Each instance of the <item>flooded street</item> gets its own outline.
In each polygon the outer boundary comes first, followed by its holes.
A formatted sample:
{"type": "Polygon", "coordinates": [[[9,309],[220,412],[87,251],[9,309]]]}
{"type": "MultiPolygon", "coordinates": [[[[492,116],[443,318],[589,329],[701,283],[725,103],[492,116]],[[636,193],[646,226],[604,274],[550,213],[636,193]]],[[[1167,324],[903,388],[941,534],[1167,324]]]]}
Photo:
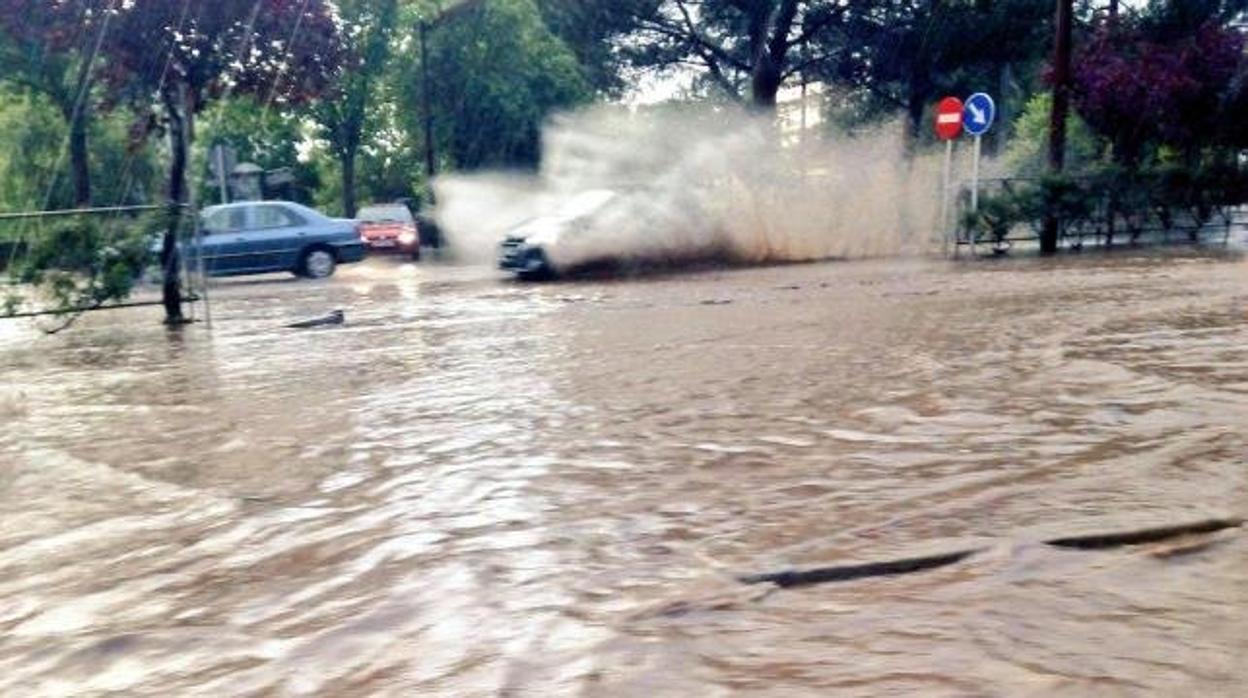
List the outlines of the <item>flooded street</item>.
{"type": "Polygon", "coordinates": [[[1100,551],[1057,550],[1041,539],[1248,514],[1248,260],[1230,253],[1153,251],[959,264],[932,260],[849,262],[713,272],[636,280],[521,285],[484,270],[368,261],[321,283],[274,277],[216,284],[212,329],[166,333],[154,308],[95,314],[67,333],[44,338],[30,324],[0,323],[0,695],[646,696],[791,695],[1240,695],[1248,676],[1248,531],[1228,530],[1191,551],[1158,544],[1100,551]],[[784,590],[738,584],[737,575],[970,548],[988,549],[965,562],[921,574],[784,590]],[[298,332],[282,326],[341,307],[345,327],[298,332]]]}

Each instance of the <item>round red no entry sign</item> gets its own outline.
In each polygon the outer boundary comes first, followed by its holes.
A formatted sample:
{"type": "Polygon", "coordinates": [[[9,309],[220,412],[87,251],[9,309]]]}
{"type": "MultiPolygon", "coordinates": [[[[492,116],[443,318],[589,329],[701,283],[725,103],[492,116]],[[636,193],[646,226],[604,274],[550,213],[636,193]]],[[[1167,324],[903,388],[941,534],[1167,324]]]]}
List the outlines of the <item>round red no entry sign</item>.
{"type": "Polygon", "coordinates": [[[942,140],[949,140],[957,138],[963,131],[963,102],[955,97],[947,97],[938,102],[935,120],[935,127],[938,138],[942,140]]]}

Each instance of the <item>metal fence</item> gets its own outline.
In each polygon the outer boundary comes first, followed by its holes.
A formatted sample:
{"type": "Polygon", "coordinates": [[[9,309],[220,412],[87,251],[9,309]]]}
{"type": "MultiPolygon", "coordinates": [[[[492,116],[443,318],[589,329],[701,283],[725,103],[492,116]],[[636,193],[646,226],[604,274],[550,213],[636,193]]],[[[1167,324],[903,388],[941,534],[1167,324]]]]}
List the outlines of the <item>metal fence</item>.
{"type": "MultiPolygon", "coordinates": [[[[160,239],[152,224],[153,216],[171,213],[167,205],[139,205],[60,210],[0,213],[0,320],[52,316],[71,318],[90,311],[161,305],[159,283],[161,272],[158,252],[160,239]],[[85,220],[98,226],[105,236],[104,248],[124,237],[133,240],[151,228],[151,236],[141,239],[147,250],[146,265],[134,280],[135,284],[128,298],[66,306],[37,287],[23,284],[19,274],[30,255],[59,231],[85,220]]],[[[196,303],[203,303],[205,320],[208,314],[206,277],[201,268],[183,265],[181,269],[182,301],[188,305],[193,318],[196,303]]],[[[198,214],[190,206],[181,205],[179,247],[184,250],[200,235],[198,214]]],[[[88,274],[70,271],[70,278],[83,282],[88,274]]]]}
{"type": "MultiPolygon", "coordinates": [[[[1211,205],[1201,211],[1151,206],[1140,209],[1128,215],[1115,208],[1112,195],[1107,191],[1097,194],[1089,215],[1059,222],[1059,246],[1069,249],[1081,249],[1087,246],[1107,247],[1119,244],[1228,243],[1234,230],[1248,228],[1248,213],[1243,206],[1211,205]]],[[[988,235],[965,224],[966,214],[972,207],[970,184],[963,183],[956,194],[952,227],[945,232],[946,248],[952,247],[955,257],[964,247],[974,253],[982,246],[989,246],[995,254],[1003,254],[1018,246],[1039,245],[1041,221],[1014,223],[1001,235],[988,235]]],[[[1039,178],[998,178],[980,180],[979,201],[1003,194],[1016,193],[1039,186],[1039,178]]],[[[1086,185],[1092,180],[1073,180],[1086,185]]]]}

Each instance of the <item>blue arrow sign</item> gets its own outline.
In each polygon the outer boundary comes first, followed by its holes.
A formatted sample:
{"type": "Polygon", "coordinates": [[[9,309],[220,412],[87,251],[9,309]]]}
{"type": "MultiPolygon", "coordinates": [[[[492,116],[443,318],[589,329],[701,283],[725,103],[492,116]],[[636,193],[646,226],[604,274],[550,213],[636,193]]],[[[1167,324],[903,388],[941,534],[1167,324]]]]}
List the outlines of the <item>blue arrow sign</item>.
{"type": "Polygon", "coordinates": [[[995,119],[995,104],[992,98],[986,93],[977,93],[970,96],[966,101],[964,107],[964,129],[968,135],[980,136],[990,129],[995,119]]]}

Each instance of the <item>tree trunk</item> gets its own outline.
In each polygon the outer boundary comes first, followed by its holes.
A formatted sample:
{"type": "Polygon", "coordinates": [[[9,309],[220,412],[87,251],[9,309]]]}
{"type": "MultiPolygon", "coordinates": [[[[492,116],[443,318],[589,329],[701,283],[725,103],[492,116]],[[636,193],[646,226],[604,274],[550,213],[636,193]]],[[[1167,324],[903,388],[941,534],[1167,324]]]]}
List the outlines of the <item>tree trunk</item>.
{"type": "Polygon", "coordinates": [[[70,161],[75,205],[82,208],[89,207],[92,200],[88,137],[90,117],[90,107],[93,82],[91,71],[91,62],[83,60],[78,67],[75,88],[72,94],[64,94],[60,99],[62,112],[69,126],[70,161]]]}
{"type": "Polygon", "coordinates": [[[162,303],[166,312],[165,322],[169,325],[179,325],[185,322],[182,310],[181,261],[177,243],[183,205],[186,199],[187,121],[182,111],[188,100],[178,98],[178,93],[185,94],[185,86],[167,87],[162,92],[162,98],[167,112],[172,159],[170,171],[168,202],[168,222],[163,238],[160,258],[163,272],[162,281],[162,303]]]}
{"type": "MultiPolygon", "coordinates": [[[[904,136],[905,152],[909,158],[917,154],[919,144],[925,127],[924,116],[927,104],[935,95],[935,87],[932,72],[932,64],[935,59],[930,43],[930,32],[924,32],[916,49],[916,54],[909,60],[906,96],[906,132],[904,136]]],[[[926,9],[929,23],[937,23],[942,16],[942,0],[929,0],[926,9]]]]}
{"type": "Polygon", "coordinates": [[[1011,64],[1003,63],[999,70],[997,106],[998,110],[992,143],[992,154],[1000,154],[1005,152],[1010,138],[1014,117],[1011,106],[1014,101],[1010,98],[1014,91],[1014,72],[1011,64]]]}
{"type": "Polygon", "coordinates": [[[341,153],[342,186],[343,206],[344,216],[348,218],[354,218],[357,211],[356,170],[356,147],[349,145],[341,153]]]}
{"type": "Polygon", "coordinates": [[[770,3],[760,3],[750,21],[750,40],[754,58],[751,77],[751,93],[753,106],[760,111],[774,113],[777,106],[777,96],[784,79],[783,69],[788,60],[789,45],[788,38],[799,9],[799,0],[783,0],[778,7],[772,8],[770,3]]]}
{"type": "Polygon", "coordinates": [[[905,149],[907,154],[912,155],[916,153],[924,125],[923,117],[925,112],[926,100],[926,95],[920,86],[916,85],[912,82],[907,99],[906,112],[907,113],[905,140],[905,149]]]}
{"type": "MultiPolygon", "coordinates": [[[[1049,174],[1058,176],[1063,171],[1065,162],[1066,135],[1070,96],[1071,52],[1073,0],[1057,0],[1056,17],[1056,30],[1053,66],[1053,102],[1050,118],[1049,141],[1049,174]]],[[[1057,253],[1060,223],[1055,214],[1049,212],[1045,218],[1044,227],[1041,234],[1040,246],[1043,254],[1057,253]]]]}
{"type": "Polygon", "coordinates": [[[92,198],[89,162],[88,131],[87,116],[84,108],[71,122],[69,143],[70,147],[70,160],[74,193],[74,202],[77,207],[85,208],[90,206],[92,198]]]}
{"type": "Polygon", "coordinates": [[[752,87],[751,91],[752,105],[757,110],[770,113],[776,111],[778,91],[781,85],[781,73],[769,53],[763,51],[756,59],[751,78],[752,87]]]}

